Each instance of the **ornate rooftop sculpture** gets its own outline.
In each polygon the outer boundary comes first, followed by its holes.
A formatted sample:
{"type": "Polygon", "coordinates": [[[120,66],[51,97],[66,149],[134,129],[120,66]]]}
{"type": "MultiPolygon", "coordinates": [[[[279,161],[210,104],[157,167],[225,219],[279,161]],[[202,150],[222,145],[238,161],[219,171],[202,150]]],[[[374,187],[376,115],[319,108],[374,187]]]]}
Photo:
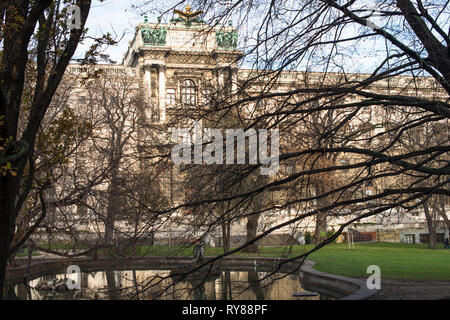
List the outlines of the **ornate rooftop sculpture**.
{"type": "Polygon", "coordinates": [[[193,23],[191,22],[203,23],[203,21],[198,17],[204,12],[202,11],[191,12],[191,8],[188,4],[185,8],[186,11],[182,11],[175,9],[174,12],[175,13],[179,16],[179,18],[175,18],[170,21],[175,22],[183,22],[187,25],[185,26],[189,26],[193,23]]]}
{"type": "MultiPolygon", "coordinates": [[[[216,32],[216,40],[218,48],[224,50],[236,50],[237,46],[238,38],[238,32],[235,30],[226,32],[222,30],[216,32]]],[[[232,22],[230,20],[228,25],[232,26],[232,22]]]]}
{"type": "MultiPolygon", "coordinates": [[[[145,45],[162,46],[166,45],[166,39],[167,31],[165,28],[161,27],[158,29],[154,29],[145,24],[141,29],[142,38],[145,45]]],[[[147,23],[147,17],[145,17],[145,23],[147,23]]]]}

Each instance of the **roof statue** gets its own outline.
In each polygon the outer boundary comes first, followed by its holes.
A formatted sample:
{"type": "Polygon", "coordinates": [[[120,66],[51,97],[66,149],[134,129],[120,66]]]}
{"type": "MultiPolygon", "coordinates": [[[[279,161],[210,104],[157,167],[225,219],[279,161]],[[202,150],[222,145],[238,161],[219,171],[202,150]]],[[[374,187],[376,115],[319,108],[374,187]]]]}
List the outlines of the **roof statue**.
{"type": "Polygon", "coordinates": [[[204,13],[201,11],[191,12],[191,8],[189,5],[185,7],[185,12],[175,9],[174,12],[175,13],[182,17],[189,20],[198,16],[204,13]]]}
{"type": "MultiPolygon", "coordinates": [[[[160,46],[164,46],[166,43],[166,39],[167,29],[161,26],[160,27],[159,29],[150,27],[147,23],[148,23],[148,17],[144,15],[144,24],[141,28],[141,31],[142,39],[145,45],[160,46]]],[[[158,17],[158,24],[161,22],[160,17],[158,17]]]]}
{"type": "MultiPolygon", "coordinates": [[[[236,50],[238,42],[238,38],[239,36],[237,31],[235,30],[230,31],[226,32],[223,30],[221,30],[216,32],[216,39],[217,45],[220,50],[236,50]]],[[[229,26],[232,27],[232,22],[231,19],[229,22],[229,26]]]]}
{"type": "Polygon", "coordinates": [[[173,19],[171,20],[175,22],[180,21],[185,22],[187,26],[190,26],[192,22],[202,22],[199,18],[200,15],[203,14],[203,11],[197,11],[193,12],[192,13],[191,8],[188,4],[185,8],[185,11],[183,11],[175,9],[173,12],[177,14],[180,18],[173,19]]]}

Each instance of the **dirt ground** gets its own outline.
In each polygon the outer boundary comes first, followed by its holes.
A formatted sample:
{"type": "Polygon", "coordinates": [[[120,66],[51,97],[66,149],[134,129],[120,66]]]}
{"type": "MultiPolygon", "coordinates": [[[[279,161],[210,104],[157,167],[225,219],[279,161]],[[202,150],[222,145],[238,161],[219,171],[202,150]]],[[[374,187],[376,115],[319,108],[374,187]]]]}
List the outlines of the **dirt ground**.
{"type": "Polygon", "coordinates": [[[381,290],[375,295],[368,300],[450,300],[450,281],[415,280],[411,280],[381,279],[381,290]]]}

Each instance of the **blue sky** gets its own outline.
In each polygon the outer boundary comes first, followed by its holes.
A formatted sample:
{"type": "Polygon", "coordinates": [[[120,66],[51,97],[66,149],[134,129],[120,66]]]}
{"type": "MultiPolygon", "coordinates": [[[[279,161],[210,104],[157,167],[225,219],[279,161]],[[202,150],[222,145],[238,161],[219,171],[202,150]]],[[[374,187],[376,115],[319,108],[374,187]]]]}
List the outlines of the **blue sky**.
{"type": "MultiPolygon", "coordinates": [[[[135,33],[135,28],[139,23],[144,21],[143,14],[139,11],[140,9],[133,8],[134,5],[142,9],[140,5],[144,2],[150,2],[145,8],[145,14],[149,16],[149,21],[156,22],[158,16],[164,11],[169,11],[169,14],[164,16],[163,22],[167,21],[172,15],[170,10],[175,6],[180,9],[184,9],[185,3],[176,5],[183,0],[157,0],[153,1],[143,0],[109,0],[102,2],[95,0],[86,24],[89,29],[89,36],[98,37],[109,31],[116,39],[121,39],[117,45],[108,47],[105,52],[109,54],[112,60],[120,64],[127,50],[129,43],[133,38],[135,33]]],[[[386,51],[384,39],[378,38],[375,40],[364,41],[356,46],[354,43],[342,44],[337,48],[343,53],[333,61],[339,65],[344,65],[347,72],[370,72],[379,61],[384,58],[386,51]]],[[[252,38],[253,27],[258,25],[258,16],[252,16],[247,19],[243,18],[244,24],[241,25],[240,32],[240,46],[247,49],[253,45],[252,38]],[[247,41],[243,41],[246,36],[250,36],[247,41]]],[[[86,50],[90,46],[87,40],[86,43],[80,44],[74,58],[81,58],[86,50]]],[[[344,31],[347,36],[356,35],[361,27],[347,26],[344,31]]],[[[323,46],[317,54],[318,58],[321,54],[325,60],[330,53],[330,46],[323,46]]],[[[367,3],[369,7],[374,7],[375,0],[362,0],[362,3],[367,3]]],[[[233,17],[234,22],[241,20],[237,11],[233,17]]],[[[215,4],[223,9],[222,1],[215,4]]],[[[295,0],[286,0],[287,4],[291,1],[295,2],[295,0]]],[[[243,67],[250,67],[246,65],[243,67]]]]}
{"type": "MultiPolygon", "coordinates": [[[[135,28],[139,22],[143,22],[143,18],[135,8],[134,10],[131,6],[133,2],[127,1],[117,1],[109,0],[102,3],[95,1],[88,18],[87,25],[89,29],[89,35],[98,37],[107,32],[111,33],[113,37],[119,39],[124,35],[118,45],[107,48],[106,53],[110,54],[111,58],[118,63],[121,63],[123,56],[127,49],[129,41],[133,39],[135,28]]],[[[88,43],[84,43],[79,45],[74,58],[81,58],[88,47],[88,43]]]]}
{"type": "MultiPolygon", "coordinates": [[[[109,54],[112,60],[121,63],[123,56],[127,50],[129,42],[133,39],[135,32],[135,28],[139,23],[144,21],[144,16],[143,9],[148,17],[150,22],[156,22],[162,12],[166,13],[163,18],[163,23],[172,17],[172,8],[184,9],[186,2],[182,0],[158,0],[154,1],[142,0],[108,0],[101,2],[95,0],[89,15],[87,23],[89,30],[88,36],[99,37],[103,34],[110,32],[117,40],[121,39],[118,45],[107,48],[105,52],[109,54]]],[[[89,40],[84,43],[79,45],[76,53],[73,58],[75,59],[82,58],[86,50],[89,46],[89,40]]]]}
{"type": "MultiPolygon", "coordinates": [[[[133,39],[135,31],[135,27],[145,19],[139,9],[133,8],[133,5],[139,6],[144,0],[131,1],[127,0],[108,0],[103,2],[95,1],[88,18],[87,25],[89,29],[89,35],[95,37],[99,37],[106,32],[110,32],[116,40],[121,39],[117,45],[108,47],[105,52],[109,54],[112,60],[120,64],[131,40],[133,39]]],[[[173,0],[166,0],[164,1],[152,1],[145,8],[145,14],[149,16],[149,20],[155,22],[161,11],[170,10],[174,6],[179,8],[183,8],[185,4],[176,6],[179,1],[173,0]]],[[[352,57],[353,59],[357,58],[358,61],[347,64],[357,69],[374,59],[373,54],[363,55],[357,55],[352,57]]],[[[76,53],[73,59],[81,58],[86,50],[89,46],[89,41],[79,45],[76,53]]],[[[163,21],[167,20],[171,14],[164,16],[163,21]]],[[[249,28],[248,21],[244,28],[249,28]]],[[[244,30],[240,30],[242,35],[244,30]]]]}

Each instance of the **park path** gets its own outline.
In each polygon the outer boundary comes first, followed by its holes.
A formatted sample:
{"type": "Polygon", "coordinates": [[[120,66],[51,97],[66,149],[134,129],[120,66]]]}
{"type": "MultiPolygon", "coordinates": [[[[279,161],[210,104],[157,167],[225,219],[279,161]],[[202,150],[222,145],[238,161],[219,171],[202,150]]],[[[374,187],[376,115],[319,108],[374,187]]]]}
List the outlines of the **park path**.
{"type": "Polygon", "coordinates": [[[373,296],[368,299],[370,300],[450,300],[450,281],[420,280],[394,279],[381,279],[381,290],[373,296]]]}

